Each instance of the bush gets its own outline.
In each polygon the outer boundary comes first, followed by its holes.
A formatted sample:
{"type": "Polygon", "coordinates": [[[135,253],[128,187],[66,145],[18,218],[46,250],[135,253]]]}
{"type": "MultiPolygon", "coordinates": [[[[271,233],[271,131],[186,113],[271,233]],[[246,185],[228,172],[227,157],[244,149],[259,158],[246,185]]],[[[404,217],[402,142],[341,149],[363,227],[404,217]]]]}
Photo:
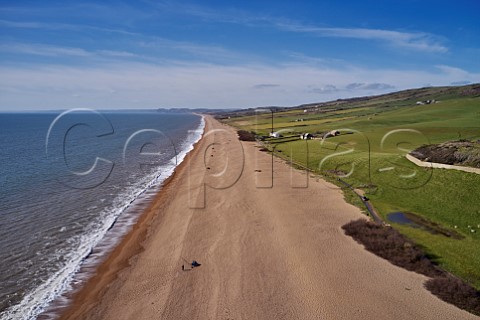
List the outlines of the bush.
{"type": "Polygon", "coordinates": [[[393,264],[404,268],[408,270],[412,271],[432,277],[438,276],[443,274],[427,257],[424,252],[396,230],[390,227],[386,227],[382,225],[361,219],[348,223],[342,227],[346,234],[350,236],[358,242],[364,245],[367,250],[389,261],[393,264]]]}
{"type": "Polygon", "coordinates": [[[237,133],[241,141],[256,141],[255,138],[255,132],[251,132],[244,130],[238,130],[237,133]]]}
{"type": "Polygon", "coordinates": [[[432,293],[444,301],[452,304],[460,308],[480,316],[480,292],[463,281],[452,276],[447,276],[445,277],[440,277],[428,280],[425,284],[425,287],[432,293]]]}

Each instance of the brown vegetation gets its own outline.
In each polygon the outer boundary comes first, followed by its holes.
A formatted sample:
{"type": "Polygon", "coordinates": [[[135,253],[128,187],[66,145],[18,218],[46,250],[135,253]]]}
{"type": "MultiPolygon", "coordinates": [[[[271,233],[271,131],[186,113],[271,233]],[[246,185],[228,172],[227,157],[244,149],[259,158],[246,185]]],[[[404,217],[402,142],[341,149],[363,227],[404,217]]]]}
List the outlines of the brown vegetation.
{"type": "Polygon", "coordinates": [[[250,132],[245,130],[238,130],[237,133],[241,141],[256,141],[255,138],[255,134],[254,132],[250,132]]]}
{"type": "Polygon", "coordinates": [[[459,279],[452,276],[448,276],[444,277],[440,277],[431,279],[425,283],[425,287],[432,293],[441,299],[458,307],[480,316],[480,292],[476,290],[471,286],[459,279]]]}
{"type": "Polygon", "coordinates": [[[396,230],[390,227],[384,227],[383,225],[361,219],[348,223],[342,227],[346,234],[350,236],[358,242],[364,245],[367,250],[389,261],[393,264],[418,273],[433,277],[443,274],[427,257],[424,252],[396,230]]]}

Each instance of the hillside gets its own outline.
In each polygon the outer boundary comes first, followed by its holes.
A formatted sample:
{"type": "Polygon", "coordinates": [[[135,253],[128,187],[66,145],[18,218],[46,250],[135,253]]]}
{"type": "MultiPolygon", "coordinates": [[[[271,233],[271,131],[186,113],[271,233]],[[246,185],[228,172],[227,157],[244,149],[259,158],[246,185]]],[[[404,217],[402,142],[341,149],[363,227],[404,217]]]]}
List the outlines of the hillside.
{"type": "Polygon", "coordinates": [[[221,111],[216,113],[218,118],[232,117],[254,115],[258,109],[267,109],[275,112],[296,111],[304,112],[305,109],[308,112],[324,112],[362,107],[367,106],[381,110],[389,109],[414,104],[418,101],[424,101],[433,100],[440,101],[454,98],[469,97],[473,98],[480,96],[480,83],[461,86],[429,87],[411,89],[380,95],[339,99],[331,101],[305,104],[285,108],[274,106],[268,106],[256,108],[250,108],[232,111],[221,111]]]}

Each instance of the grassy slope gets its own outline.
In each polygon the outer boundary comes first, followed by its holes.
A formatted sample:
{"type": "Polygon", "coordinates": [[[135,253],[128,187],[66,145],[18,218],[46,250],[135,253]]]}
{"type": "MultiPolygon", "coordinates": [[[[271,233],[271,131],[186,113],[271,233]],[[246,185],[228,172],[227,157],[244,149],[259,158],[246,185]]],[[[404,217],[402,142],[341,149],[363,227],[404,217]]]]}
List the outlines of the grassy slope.
{"type": "MultiPolygon", "coordinates": [[[[285,135],[307,132],[322,132],[343,128],[352,133],[329,139],[324,143],[318,140],[306,141],[299,140],[280,143],[270,142],[280,154],[291,156],[296,161],[320,173],[333,169],[351,173],[345,180],[356,187],[371,185],[377,186],[364,189],[381,215],[396,211],[407,211],[415,213],[464,235],[465,239],[457,240],[438,235],[434,235],[422,230],[399,225],[394,226],[424,247],[444,268],[465,279],[480,289],[480,211],[480,175],[440,169],[429,170],[417,167],[404,158],[405,153],[423,144],[437,143],[460,138],[480,139],[480,97],[464,97],[452,88],[435,88],[405,92],[358,102],[343,103],[335,108],[330,106],[311,112],[304,113],[303,108],[274,114],[274,130],[286,129],[285,135]],[[440,103],[419,106],[414,103],[420,97],[436,98],[440,103]],[[421,90],[431,90],[427,94],[421,90]],[[394,130],[402,130],[390,134],[394,130]],[[296,119],[305,119],[300,122],[296,119]]],[[[227,120],[232,125],[265,134],[271,130],[271,114],[260,114],[227,120]]]]}

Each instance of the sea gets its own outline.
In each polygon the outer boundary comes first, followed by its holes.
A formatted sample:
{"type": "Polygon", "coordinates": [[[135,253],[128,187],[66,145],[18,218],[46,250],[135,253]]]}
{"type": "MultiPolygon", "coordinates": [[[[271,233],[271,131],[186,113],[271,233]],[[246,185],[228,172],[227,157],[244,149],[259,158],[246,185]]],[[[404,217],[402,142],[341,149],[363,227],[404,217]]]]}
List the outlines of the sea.
{"type": "Polygon", "coordinates": [[[71,293],[82,285],[98,265],[130,229],[148,204],[161,188],[162,183],[171,175],[202,135],[204,127],[203,117],[195,114],[152,111],[98,111],[87,109],[73,109],[60,112],[20,113],[0,113],[0,319],[35,319],[41,315],[42,319],[56,318],[59,310],[68,305],[71,293]]]}

